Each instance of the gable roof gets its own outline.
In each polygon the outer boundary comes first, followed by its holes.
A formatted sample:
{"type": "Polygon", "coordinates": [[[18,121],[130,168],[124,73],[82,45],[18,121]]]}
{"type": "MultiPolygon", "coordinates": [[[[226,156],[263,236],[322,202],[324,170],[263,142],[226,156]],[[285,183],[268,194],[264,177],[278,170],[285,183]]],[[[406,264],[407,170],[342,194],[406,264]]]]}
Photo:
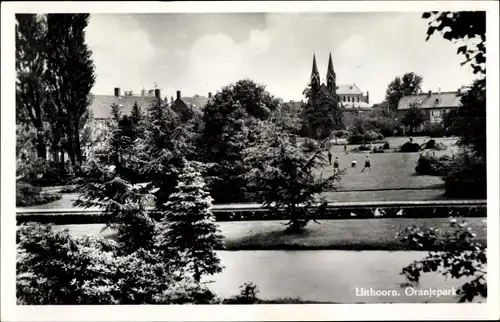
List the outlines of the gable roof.
{"type": "Polygon", "coordinates": [[[339,84],[338,86],[337,84],[336,93],[339,95],[349,95],[347,94],[356,95],[363,94],[363,92],[358,88],[356,84],[339,84]]]}
{"type": "Polygon", "coordinates": [[[459,107],[461,104],[461,97],[457,95],[459,93],[455,91],[451,92],[431,93],[430,95],[427,93],[422,93],[417,95],[405,96],[401,98],[398,104],[398,110],[402,110],[409,109],[411,104],[417,104],[419,108],[448,108],[459,107]]]}
{"type": "Polygon", "coordinates": [[[140,107],[143,113],[147,112],[152,102],[156,101],[156,97],[152,96],[122,96],[118,97],[113,95],[94,95],[90,108],[93,113],[93,117],[96,119],[106,119],[111,118],[111,108],[112,104],[122,105],[122,115],[130,115],[133,106],[136,101],[140,107]]]}
{"type": "Polygon", "coordinates": [[[180,100],[189,107],[192,107],[201,111],[209,101],[209,98],[204,96],[194,96],[192,97],[181,97],[180,100]]]}

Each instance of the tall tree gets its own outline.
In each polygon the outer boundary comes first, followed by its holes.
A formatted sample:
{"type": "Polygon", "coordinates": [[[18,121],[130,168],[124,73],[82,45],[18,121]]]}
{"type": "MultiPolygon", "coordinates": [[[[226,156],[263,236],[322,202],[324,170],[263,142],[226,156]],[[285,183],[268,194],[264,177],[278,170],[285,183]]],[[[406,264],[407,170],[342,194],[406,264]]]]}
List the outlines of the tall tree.
{"type": "Polygon", "coordinates": [[[95,82],[95,68],[91,56],[91,52],[85,42],[85,29],[88,24],[89,14],[47,14],[47,36],[46,40],[47,50],[47,78],[49,85],[50,103],[53,109],[53,114],[57,116],[64,126],[64,133],[66,137],[65,147],[73,166],[79,167],[82,161],[82,155],[79,132],[87,114],[87,109],[91,102],[90,91],[95,82]]]}
{"type": "Polygon", "coordinates": [[[389,84],[387,89],[385,98],[391,110],[397,110],[398,105],[400,100],[403,96],[410,95],[414,95],[418,94],[421,90],[421,86],[423,81],[422,77],[412,72],[406,73],[401,77],[397,77],[389,84]]]}
{"type": "Polygon", "coordinates": [[[46,60],[45,41],[46,25],[42,18],[34,14],[17,14],[16,19],[17,22],[16,29],[16,107],[17,121],[32,126],[36,131],[36,150],[39,158],[46,159],[46,140],[44,123],[46,119],[45,107],[46,101],[44,76],[46,60]]]}
{"type": "Polygon", "coordinates": [[[212,200],[205,187],[206,186],[201,173],[197,168],[197,164],[185,161],[181,171],[175,193],[170,195],[165,205],[165,215],[162,221],[162,236],[160,243],[166,255],[173,263],[177,267],[191,273],[196,281],[200,282],[203,275],[212,275],[223,270],[215,250],[223,247],[223,238],[214,216],[210,209],[212,200]]]}
{"type": "Polygon", "coordinates": [[[145,127],[144,137],[137,140],[138,150],[136,156],[139,160],[140,164],[139,170],[140,176],[143,180],[150,181],[153,187],[157,189],[155,193],[157,208],[161,209],[168,198],[175,190],[183,159],[190,158],[194,153],[195,149],[194,134],[192,131],[192,124],[182,122],[178,114],[174,112],[171,108],[167,106],[167,102],[157,98],[151,105],[148,112],[148,117],[145,127]]]}
{"type": "Polygon", "coordinates": [[[121,115],[121,108],[114,103],[111,107],[112,118],[109,123],[109,129],[111,133],[109,139],[104,141],[101,147],[93,152],[87,161],[82,166],[80,175],[77,180],[81,194],[79,199],[75,202],[75,206],[92,207],[104,207],[103,213],[107,219],[106,226],[115,229],[118,233],[118,240],[125,252],[132,252],[141,248],[149,249],[152,245],[155,234],[155,222],[150,218],[146,207],[151,198],[149,186],[137,184],[134,170],[138,168],[137,153],[136,147],[126,134],[127,128],[120,123],[123,119],[121,115]]]}
{"type": "Polygon", "coordinates": [[[302,116],[304,135],[316,139],[323,139],[329,137],[332,131],[343,128],[343,120],[337,98],[331,93],[321,86],[319,90],[314,90],[309,83],[304,92],[304,94],[307,100],[303,107],[302,116]]]}
{"type": "Polygon", "coordinates": [[[137,101],[135,101],[131,112],[130,119],[133,131],[134,139],[143,134],[144,128],[143,123],[144,119],[144,115],[141,108],[138,104],[137,101]]]}
{"type": "Polygon", "coordinates": [[[324,210],[327,202],[323,202],[318,208],[314,207],[320,193],[334,189],[334,182],[340,180],[341,172],[336,172],[332,175],[325,178],[316,176],[314,172],[327,164],[324,155],[324,149],[320,149],[311,155],[307,153],[292,143],[288,134],[274,124],[269,122],[262,124],[262,130],[255,143],[245,150],[245,161],[251,166],[251,170],[247,172],[245,176],[247,180],[250,193],[255,196],[256,201],[262,202],[264,206],[275,213],[284,214],[289,221],[286,231],[290,233],[302,233],[307,223],[324,210]]]}
{"type": "Polygon", "coordinates": [[[204,109],[203,120],[205,124],[199,139],[199,154],[202,162],[217,164],[209,170],[208,175],[217,179],[209,182],[211,195],[217,203],[245,201],[245,183],[242,177],[246,170],[243,160],[243,151],[253,139],[256,120],[265,120],[280,107],[280,101],[267,92],[264,87],[250,80],[241,80],[233,84],[223,87],[208,103],[204,109]]]}
{"type": "Polygon", "coordinates": [[[419,105],[416,105],[412,104],[408,110],[404,115],[401,121],[405,126],[410,126],[411,132],[412,132],[426,120],[425,114],[422,109],[417,106],[419,105]]]}

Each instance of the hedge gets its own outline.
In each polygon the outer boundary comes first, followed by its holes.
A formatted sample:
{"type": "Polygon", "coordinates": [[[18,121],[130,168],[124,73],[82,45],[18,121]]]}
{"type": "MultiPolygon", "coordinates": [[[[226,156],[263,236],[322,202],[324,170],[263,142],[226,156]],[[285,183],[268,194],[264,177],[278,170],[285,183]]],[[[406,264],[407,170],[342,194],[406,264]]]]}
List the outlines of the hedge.
{"type": "MultiPolygon", "coordinates": [[[[487,209],[486,205],[465,206],[449,205],[439,206],[424,207],[420,206],[404,207],[385,206],[377,207],[364,207],[356,206],[333,209],[329,209],[323,214],[315,219],[356,219],[379,218],[396,218],[400,217],[409,218],[445,218],[450,216],[463,217],[486,217],[487,213],[487,209]]],[[[106,216],[100,213],[82,213],[73,214],[17,214],[17,224],[29,222],[35,222],[58,225],[79,224],[94,224],[106,222],[106,216]]],[[[251,211],[213,211],[217,221],[221,222],[228,221],[249,221],[272,220],[287,220],[287,216],[283,213],[273,213],[265,209],[251,211]]],[[[160,219],[160,213],[149,212],[156,221],[160,219]]]]}

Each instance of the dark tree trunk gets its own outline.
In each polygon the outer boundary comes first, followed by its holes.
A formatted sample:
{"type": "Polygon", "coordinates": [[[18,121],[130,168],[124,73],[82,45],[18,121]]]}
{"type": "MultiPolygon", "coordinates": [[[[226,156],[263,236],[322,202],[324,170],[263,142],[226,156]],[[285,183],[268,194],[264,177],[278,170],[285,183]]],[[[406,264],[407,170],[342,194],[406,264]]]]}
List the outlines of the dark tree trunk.
{"type": "Polygon", "coordinates": [[[67,130],[66,132],[67,136],[67,147],[68,157],[69,157],[73,167],[77,166],[76,165],[76,162],[74,144],[74,137],[73,120],[73,116],[74,118],[72,111],[68,109],[68,113],[67,130]]]}
{"type": "Polygon", "coordinates": [[[45,161],[46,161],[47,157],[47,149],[45,143],[44,134],[39,131],[38,130],[37,137],[37,148],[36,146],[37,152],[37,156],[45,161]]]}

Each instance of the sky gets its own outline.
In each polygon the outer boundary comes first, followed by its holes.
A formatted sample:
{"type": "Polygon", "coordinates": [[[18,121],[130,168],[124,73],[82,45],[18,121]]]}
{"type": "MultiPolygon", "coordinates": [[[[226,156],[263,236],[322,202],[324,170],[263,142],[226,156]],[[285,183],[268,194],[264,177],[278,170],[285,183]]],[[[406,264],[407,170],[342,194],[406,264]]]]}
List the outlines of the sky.
{"type": "Polygon", "coordinates": [[[360,12],[354,13],[234,13],[215,14],[199,13],[175,14],[92,14],[86,32],[86,40],[93,54],[97,77],[95,86],[92,90],[93,94],[112,95],[115,86],[139,94],[142,88],[151,89],[157,86],[165,97],[175,96],[178,89],[183,96],[206,95],[210,92],[215,93],[224,86],[242,79],[249,78],[265,86],[271,94],[286,100],[301,100],[303,91],[311,75],[313,53],[315,53],[321,78],[325,79],[329,53],[331,52],[338,84],[355,84],[364,92],[370,92],[370,103],[380,103],[384,98],[387,86],[394,78],[408,72],[414,72],[423,77],[422,91],[453,91],[464,85],[470,84],[474,77],[470,67],[460,65],[464,58],[456,54],[458,45],[444,39],[438,34],[426,41],[427,21],[421,18],[421,13],[413,12],[360,12]]]}

